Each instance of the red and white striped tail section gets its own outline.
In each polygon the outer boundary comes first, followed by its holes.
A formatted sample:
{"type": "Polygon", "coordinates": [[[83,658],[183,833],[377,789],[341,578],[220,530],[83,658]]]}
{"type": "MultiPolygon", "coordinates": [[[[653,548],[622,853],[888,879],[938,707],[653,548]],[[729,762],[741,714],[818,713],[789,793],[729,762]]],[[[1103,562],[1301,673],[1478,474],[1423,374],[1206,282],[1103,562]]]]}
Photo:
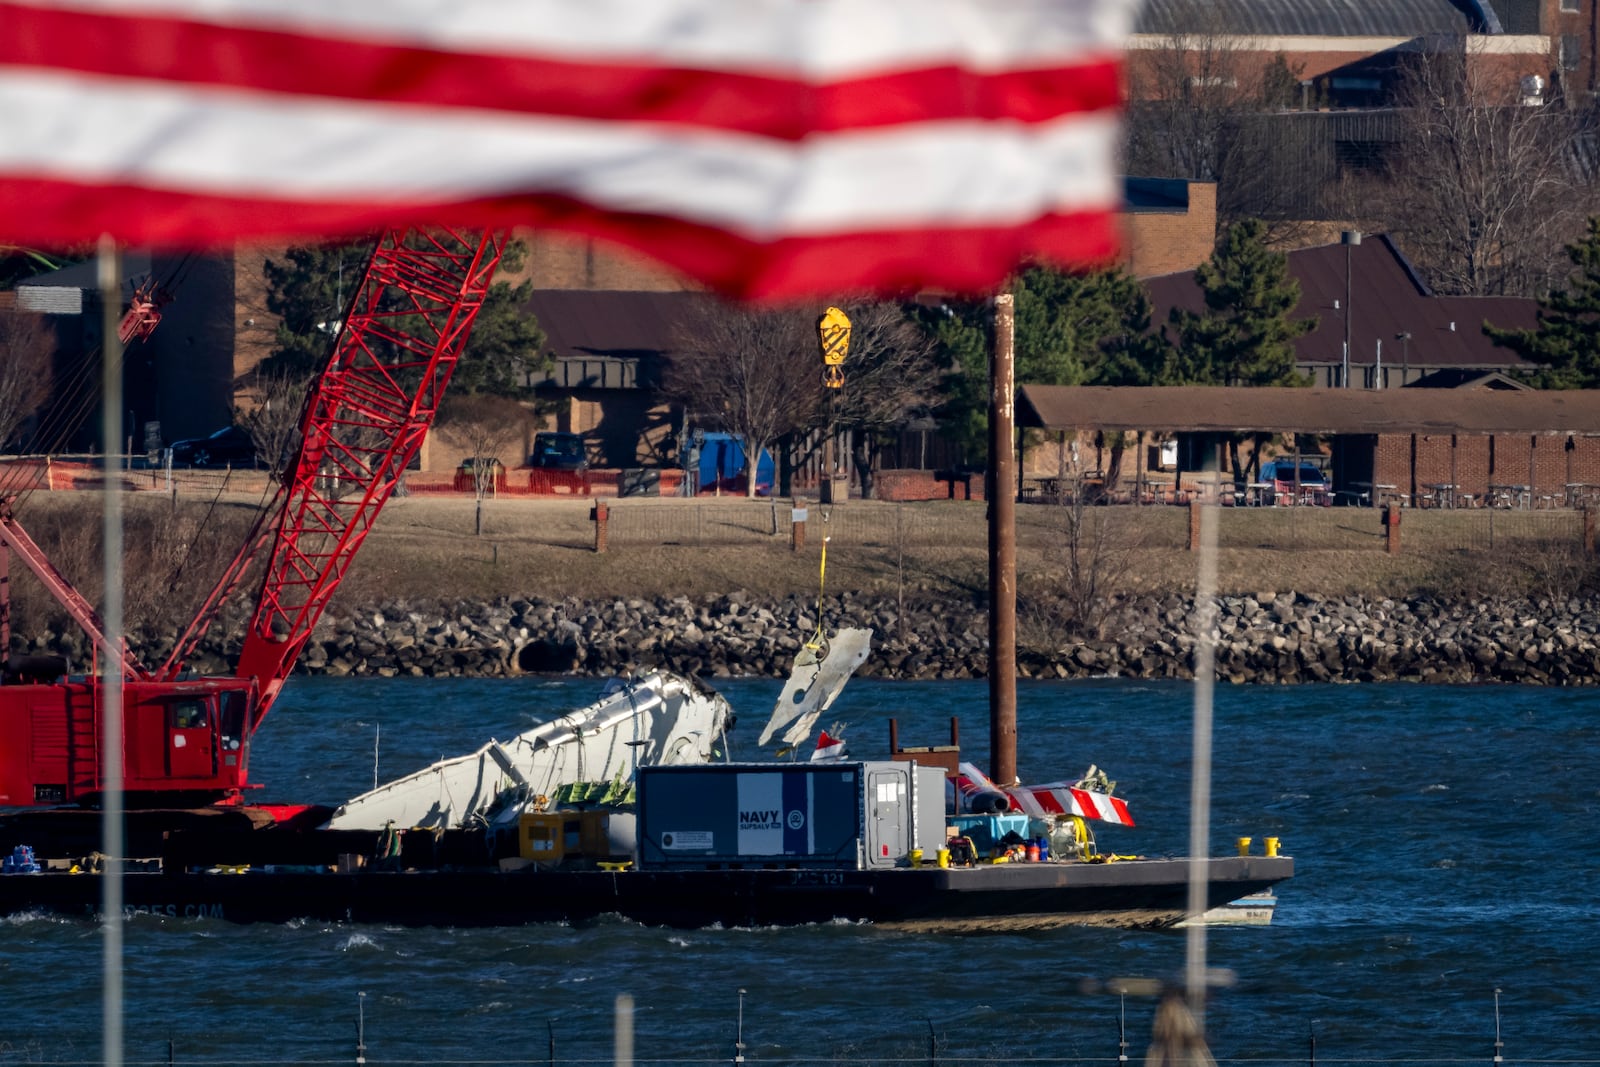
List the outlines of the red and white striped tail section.
{"type": "Polygon", "coordinates": [[[1131,827],[1135,824],[1126,802],[1109,794],[1084,789],[1061,782],[1035,786],[999,787],[973,764],[962,762],[956,780],[957,788],[963,795],[970,796],[982,793],[1003,793],[1010,798],[1012,810],[1041,818],[1070,815],[1131,827]]]}
{"type": "Polygon", "coordinates": [[[1130,827],[1135,825],[1126,802],[1108,794],[1082,789],[1062,783],[1048,785],[1015,787],[1005,790],[1018,810],[1033,816],[1072,815],[1130,827]]]}

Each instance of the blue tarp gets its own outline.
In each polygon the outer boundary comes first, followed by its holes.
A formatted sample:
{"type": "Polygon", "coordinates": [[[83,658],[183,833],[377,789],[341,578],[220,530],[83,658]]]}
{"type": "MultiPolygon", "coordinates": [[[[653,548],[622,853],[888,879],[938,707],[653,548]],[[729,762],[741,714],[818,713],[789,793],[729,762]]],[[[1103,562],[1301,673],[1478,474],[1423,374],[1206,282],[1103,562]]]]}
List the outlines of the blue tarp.
{"type": "MultiPolygon", "coordinates": [[[[733,483],[744,469],[746,461],[744,444],[741,437],[732,434],[707,432],[699,443],[698,485],[701,490],[709,489],[720,482],[725,493],[743,489],[733,483]]],[[[769,451],[763,448],[757,465],[756,490],[758,495],[769,495],[773,485],[773,461],[769,451]]]]}

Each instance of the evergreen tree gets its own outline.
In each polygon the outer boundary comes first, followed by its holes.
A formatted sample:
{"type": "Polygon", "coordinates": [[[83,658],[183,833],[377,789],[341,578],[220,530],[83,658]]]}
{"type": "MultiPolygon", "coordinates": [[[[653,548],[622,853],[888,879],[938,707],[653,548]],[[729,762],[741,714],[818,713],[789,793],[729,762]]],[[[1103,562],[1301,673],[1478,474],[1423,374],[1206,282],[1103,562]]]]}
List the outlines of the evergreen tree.
{"type": "MultiPolygon", "coordinates": [[[[1037,266],[1026,269],[1008,285],[1016,297],[1015,336],[1016,381],[1021,384],[1082,385],[1141,385],[1165,383],[1172,375],[1173,352],[1162,333],[1150,331],[1151,305],[1137,280],[1116,268],[1082,276],[1037,266]]],[[[943,412],[971,454],[983,454],[987,429],[989,339],[992,315],[988,302],[967,302],[920,310],[921,324],[935,337],[953,371],[952,388],[943,412]]]]}
{"type": "Polygon", "coordinates": [[[263,362],[262,370],[276,375],[307,376],[321,369],[349,302],[362,279],[362,272],[372,252],[372,241],[289,247],[282,260],[266,259],[262,267],[268,288],[266,303],[269,312],[279,317],[274,349],[263,362]]]}
{"type": "MultiPolygon", "coordinates": [[[[501,280],[492,284],[475,321],[467,346],[452,378],[450,388],[456,393],[485,393],[503,396],[528,396],[533,392],[527,381],[530,375],[553,364],[554,358],[545,350],[546,334],[526,306],[532,295],[532,281],[515,286],[501,280]]],[[[526,247],[514,242],[501,260],[507,270],[518,270],[526,247]]]]}
{"type": "Polygon", "coordinates": [[[1592,388],[1600,386],[1600,218],[1589,218],[1583,238],[1565,248],[1574,268],[1568,290],[1553,290],[1538,302],[1538,327],[1525,330],[1501,330],[1485,322],[1484,333],[1497,345],[1511,349],[1525,359],[1545,366],[1528,378],[1542,388],[1592,388]]]}
{"type": "MultiPolygon", "coordinates": [[[[282,261],[266,260],[267,309],[280,317],[274,351],[261,363],[264,372],[306,376],[320,369],[372,252],[372,241],[288,248],[282,261]]],[[[525,306],[533,288],[530,281],[515,287],[503,281],[493,283],[474,324],[472,333],[452,378],[451,392],[517,396],[531,392],[526,383],[528,375],[551,362],[544,348],[546,336],[525,306]]],[[[528,251],[522,242],[512,241],[502,255],[501,268],[509,273],[519,269],[528,251]]]]}
{"type": "Polygon", "coordinates": [[[1176,354],[1164,331],[1151,329],[1153,308],[1145,289],[1136,278],[1119,270],[1096,275],[1102,299],[1116,312],[1117,320],[1099,340],[1099,361],[1090,378],[1089,384],[1116,386],[1139,386],[1171,384],[1174,380],[1176,354]]]}
{"type": "Polygon", "coordinates": [[[1296,372],[1294,340],[1315,328],[1316,319],[1289,319],[1300,296],[1299,285],[1287,274],[1287,257],[1266,248],[1266,225],[1253,219],[1230,226],[1212,257],[1197,269],[1195,277],[1203,293],[1206,310],[1200,314],[1175,308],[1170,318],[1179,338],[1174,368],[1176,381],[1188,384],[1259,386],[1301,386],[1310,384],[1310,377],[1296,372]]]}
{"type": "Polygon", "coordinates": [[[986,301],[951,301],[935,307],[911,304],[907,312],[936,343],[942,365],[948,372],[945,398],[936,415],[969,458],[982,456],[986,453],[989,334],[993,311],[986,301]]]}

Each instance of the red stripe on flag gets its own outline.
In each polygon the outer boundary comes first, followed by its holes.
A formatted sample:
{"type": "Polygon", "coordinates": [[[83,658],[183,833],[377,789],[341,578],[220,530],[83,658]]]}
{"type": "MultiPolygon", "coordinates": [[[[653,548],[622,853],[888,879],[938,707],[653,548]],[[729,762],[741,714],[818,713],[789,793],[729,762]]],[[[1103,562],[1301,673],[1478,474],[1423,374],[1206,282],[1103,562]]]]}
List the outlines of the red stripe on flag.
{"type": "Polygon", "coordinates": [[[16,244],[55,247],[109,233],[126,245],[230,247],[236,239],[265,241],[314,234],[329,238],[368,231],[404,218],[463,226],[549,225],[610,240],[653,257],[728,294],[758,299],[857,292],[902,293],[925,287],[974,293],[990,290],[1020,261],[1035,256],[1066,265],[1091,266],[1109,261],[1119,247],[1116,220],[1108,211],[1050,215],[1008,227],[922,227],[906,230],[866,230],[757,242],[739,235],[674,218],[616,213],[562,197],[531,195],[452,203],[294,202],[257,198],[208,196],[126,186],[78,184],[0,176],[0,217],[6,218],[6,238],[16,244]]]}
{"type": "Polygon", "coordinates": [[[1086,54],[1079,60],[1042,69],[978,72],[947,65],[813,84],[796,79],[731,71],[677,68],[532,55],[448,51],[346,37],[319,36],[171,18],[57,10],[0,2],[0,64],[280,94],[301,98],[326,97],[419,106],[471,108],[573,118],[665,123],[740,132],[793,141],[809,134],[943,120],[997,120],[1036,124],[1074,114],[1114,109],[1120,105],[1120,64],[1113,56],[1086,54]]]}

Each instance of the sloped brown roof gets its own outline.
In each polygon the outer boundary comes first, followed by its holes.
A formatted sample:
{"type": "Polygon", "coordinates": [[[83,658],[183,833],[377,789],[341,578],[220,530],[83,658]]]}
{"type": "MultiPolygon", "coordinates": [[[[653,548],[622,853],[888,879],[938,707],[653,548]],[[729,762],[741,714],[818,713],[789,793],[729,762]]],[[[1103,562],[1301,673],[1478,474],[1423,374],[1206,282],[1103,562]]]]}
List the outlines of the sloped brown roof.
{"type": "Polygon", "coordinates": [[[1017,419],[1019,425],[1054,430],[1135,430],[1169,432],[1290,432],[1341,434],[1424,433],[1569,433],[1600,434],[1600,390],[1534,391],[1418,389],[1381,390],[1193,387],[1071,387],[1028,385],[1019,388],[1017,419]]]}
{"type": "MultiPolygon", "coordinates": [[[[1307,366],[1343,363],[1344,315],[1353,308],[1351,323],[1352,367],[1365,368],[1374,365],[1381,340],[1383,366],[1421,368],[1459,367],[1489,370],[1522,369],[1531,366],[1510,350],[1494,346],[1481,330],[1485,320],[1501,328],[1531,328],[1536,325],[1536,301],[1510,297],[1445,297],[1433,295],[1387,235],[1371,234],[1350,249],[1351,298],[1346,301],[1346,245],[1332,244],[1287,253],[1289,272],[1301,286],[1301,297],[1291,319],[1317,319],[1317,328],[1296,341],[1297,364],[1307,366]]],[[[1191,271],[1147,279],[1144,284],[1155,306],[1154,323],[1165,324],[1172,307],[1200,312],[1204,303],[1191,271]]]]}
{"type": "Polygon", "coordinates": [[[670,352],[677,344],[679,335],[693,308],[708,298],[692,291],[534,290],[525,306],[533,313],[547,337],[547,349],[561,359],[634,358],[651,357],[670,352]]]}

